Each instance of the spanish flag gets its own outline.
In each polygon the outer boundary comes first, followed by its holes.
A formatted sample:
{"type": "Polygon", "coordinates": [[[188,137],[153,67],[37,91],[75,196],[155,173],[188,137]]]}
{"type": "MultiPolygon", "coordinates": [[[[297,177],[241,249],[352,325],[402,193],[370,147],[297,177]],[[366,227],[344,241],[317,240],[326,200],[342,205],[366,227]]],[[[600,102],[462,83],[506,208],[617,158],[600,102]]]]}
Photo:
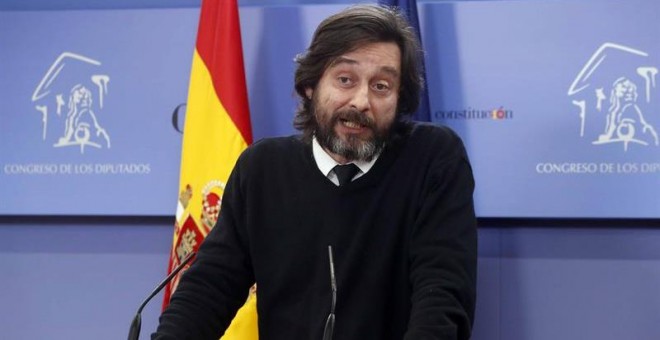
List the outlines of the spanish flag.
{"type": "MultiPolygon", "coordinates": [[[[179,193],[175,227],[168,271],[173,270],[191,251],[196,251],[203,240],[214,226],[221,211],[221,201],[225,184],[239,155],[252,142],[252,137],[243,62],[238,9],[236,0],[203,0],[192,66],[183,137],[179,193]]],[[[239,312],[222,339],[239,339],[243,340],[258,339],[256,307],[256,297],[253,291],[245,305],[239,312]]],[[[167,307],[171,295],[179,284],[178,276],[166,287],[163,308],[167,307]]]]}

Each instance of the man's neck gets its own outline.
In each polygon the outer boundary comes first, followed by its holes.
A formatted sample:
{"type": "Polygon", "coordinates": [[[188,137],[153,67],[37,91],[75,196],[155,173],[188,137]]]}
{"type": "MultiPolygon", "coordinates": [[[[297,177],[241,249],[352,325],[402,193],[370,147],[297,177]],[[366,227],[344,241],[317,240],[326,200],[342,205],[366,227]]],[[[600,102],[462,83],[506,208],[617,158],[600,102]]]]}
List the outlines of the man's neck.
{"type": "Polygon", "coordinates": [[[369,161],[364,161],[354,160],[350,161],[342,157],[338,158],[333,157],[333,153],[329,152],[319,144],[315,137],[313,137],[312,142],[313,155],[318,168],[323,174],[327,176],[328,174],[336,164],[335,163],[341,164],[345,164],[350,162],[353,163],[359,167],[362,173],[368,172],[373,166],[380,155],[376,155],[374,158],[369,161]]]}

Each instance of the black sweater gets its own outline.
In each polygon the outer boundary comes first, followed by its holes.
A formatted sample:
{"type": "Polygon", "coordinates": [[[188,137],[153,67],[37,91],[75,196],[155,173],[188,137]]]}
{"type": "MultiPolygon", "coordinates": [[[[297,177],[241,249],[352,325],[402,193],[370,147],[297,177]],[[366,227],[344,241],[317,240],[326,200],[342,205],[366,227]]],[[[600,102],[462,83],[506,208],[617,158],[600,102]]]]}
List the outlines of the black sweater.
{"type": "Polygon", "coordinates": [[[450,129],[429,125],[409,124],[383,152],[369,172],[345,186],[336,187],[317,168],[310,145],[295,137],[267,139],[254,144],[241,155],[226,187],[219,221],[203,243],[193,266],[186,272],[160,321],[160,326],[151,339],[218,339],[246,298],[249,286],[255,281],[258,285],[259,339],[320,339],[332,303],[327,245],[333,246],[337,285],[336,317],[334,340],[360,339],[469,339],[474,312],[476,277],[476,225],[472,199],[474,184],[469,162],[460,139],[450,129]]]}

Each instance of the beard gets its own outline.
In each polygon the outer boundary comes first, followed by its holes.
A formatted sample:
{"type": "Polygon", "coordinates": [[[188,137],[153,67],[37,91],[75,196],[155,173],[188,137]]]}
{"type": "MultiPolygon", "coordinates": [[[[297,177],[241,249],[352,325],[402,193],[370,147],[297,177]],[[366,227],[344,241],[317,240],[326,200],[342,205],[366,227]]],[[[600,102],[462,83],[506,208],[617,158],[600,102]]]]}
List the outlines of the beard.
{"type": "Polygon", "coordinates": [[[350,109],[337,111],[331,113],[320,108],[316,100],[313,100],[312,107],[312,113],[316,123],[315,135],[319,144],[327,150],[344,158],[348,161],[371,161],[375,156],[379,154],[391,139],[391,129],[395,121],[389,123],[384,127],[379,128],[375,121],[360,111],[350,109]],[[343,137],[338,135],[334,128],[343,121],[347,121],[359,124],[371,132],[370,136],[365,139],[359,135],[353,134],[345,134],[343,137]]]}

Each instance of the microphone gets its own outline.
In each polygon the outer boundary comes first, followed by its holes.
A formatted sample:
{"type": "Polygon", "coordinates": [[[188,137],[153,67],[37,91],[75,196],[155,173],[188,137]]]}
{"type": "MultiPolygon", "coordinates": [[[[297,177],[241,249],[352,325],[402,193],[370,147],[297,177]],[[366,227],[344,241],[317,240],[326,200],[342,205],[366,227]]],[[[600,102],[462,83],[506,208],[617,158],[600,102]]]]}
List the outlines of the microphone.
{"type": "Polygon", "coordinates": [[[128,337],[128,340],[138,340],[140,332],[141,326],[141,313],[143,309],[151,299],[163,289],[184,267],[192,260],[196,253],[193,251],[188,254],[180,264],[160,283],[142,303],[138,309],[136,314],[131,324],[128,337]]]}

